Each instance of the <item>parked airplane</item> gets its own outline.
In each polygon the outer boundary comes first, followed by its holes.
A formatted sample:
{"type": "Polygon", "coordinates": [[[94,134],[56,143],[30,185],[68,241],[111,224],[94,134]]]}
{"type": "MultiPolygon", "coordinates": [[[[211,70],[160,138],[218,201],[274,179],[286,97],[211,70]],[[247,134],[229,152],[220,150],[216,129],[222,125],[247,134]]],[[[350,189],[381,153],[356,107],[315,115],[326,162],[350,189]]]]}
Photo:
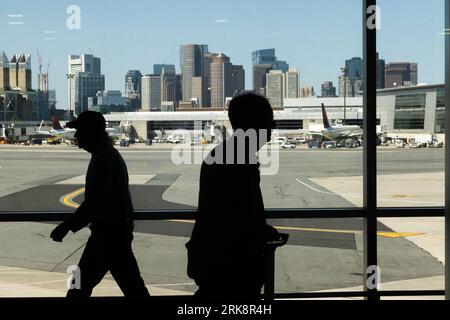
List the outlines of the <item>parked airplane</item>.
{"type": "MultiPolygon", "coordinates": [[[[60,138],[64,140],[76,140],[74,136],[76,131],[76,129],[70,128],[63,128],[60,123],[56,116],[57,115],[52,114],[51,116],[53,129],[46,131],[41,130],[42,125],[44,124],[44,120],[42,120],[38,130],[36,130],[36,133],[40,135],[52,137],[60,138]]],[[[116,136],[116,130],[113,128],[106,128],[106,133],[107,131],[110,136],[116,136]]]]}
{"type": "Polygon", "coordinates": [[[44,120],[42,120],[38,130],[36,130],[36,134],[47,136],[60,138],[66,140],[75,140],[74,133],[75,135],[76,129],[68,128],[63,128],[60,123],[56,116],[57,115],[51,115],[53,129],[46,131],[41,130],[42,125],[44,124],[44,120]]]}
{"type": "Polygon", "coordinates": [[[359,137],[363,135],[363,131],[360,126],[354,125],[339,125],[331,126],[328,119],[324,104],[322,102],[322,113],[324,128],[321,132],[311,132],[312,136],[318,135],[334,141],[339,140],[355,137],[355,138],[359,137]]]}

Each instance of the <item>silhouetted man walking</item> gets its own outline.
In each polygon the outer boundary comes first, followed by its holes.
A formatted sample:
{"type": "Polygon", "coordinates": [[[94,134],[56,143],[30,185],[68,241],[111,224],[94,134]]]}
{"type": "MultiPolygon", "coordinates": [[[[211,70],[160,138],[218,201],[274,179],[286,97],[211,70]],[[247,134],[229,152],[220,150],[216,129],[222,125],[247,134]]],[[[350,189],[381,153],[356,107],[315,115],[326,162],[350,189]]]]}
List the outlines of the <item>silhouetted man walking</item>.
{"type": "Polygon", "coordinates": [[[94,288],[109,270],[126,297],[131,298],[144,298],[150,296],[141,276],[131,245],[133,238],[133,207],[129,190],[127,167],[119,152],[114,148],[111,140],[105,130],[106,124],[103,114],[91,111],[81,112],[76,120],[67,123],[67,127],[77,129],[75,136],[79,147],[92,154],[86,177],[85,194],[85,200],[69,218],[54,229],[50,236],[55,241],[61,242],[69,231],[76,232],[90,224],[91,234],[79,263],[81,289],[70,289],[67,294],[67,298],[86,298],[90,296],[94,288]]]}
{"type": "Polygon", "coordinates": [[[258,299],[264,280],[264,252],[266,241],[277,236],[277,231],[266,224],[263,199],[261,194],[259,164],[255,154],[271,137],[271,129],[274,128],[273,111],[268,101],[264,97],[251,93],[247,93],[234,98],[229,104],[228,115],[235,134],[214,148],[202,164],[200,176],[200,187],[197,217],[190,240],[186,245],[188,252],[188,276],[193,278],[199,287],[196,296],[201,299],[221,299],[225,298],[250,299],[258,299]]]}

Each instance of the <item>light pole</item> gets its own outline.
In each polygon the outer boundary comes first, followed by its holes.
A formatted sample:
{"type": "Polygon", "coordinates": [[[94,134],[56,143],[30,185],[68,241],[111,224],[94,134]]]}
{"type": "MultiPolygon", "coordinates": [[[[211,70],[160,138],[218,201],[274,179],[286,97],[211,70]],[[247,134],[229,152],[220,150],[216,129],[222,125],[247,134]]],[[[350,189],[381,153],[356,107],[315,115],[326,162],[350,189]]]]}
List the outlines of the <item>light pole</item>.
{"type": "Polygon", "coordinates": [[[74,78],[75,74],[71,73],[67,74],[66,75],[66,76],[69,81],[69,121],[71,121],[73,117],[72,108],[72,97],[71,93],[72,94],[71,90],[72,86],[72,79],[74,78]]]}
{"type": "Polygon", "coordinates": [[[344,67],[340,69],[343,77],[344,83],[344,114],[343,125],[346,125],[346,104],[347,88],[347,84],[346,86],[347,80],[347,76],[348,68],[344,67]]]}

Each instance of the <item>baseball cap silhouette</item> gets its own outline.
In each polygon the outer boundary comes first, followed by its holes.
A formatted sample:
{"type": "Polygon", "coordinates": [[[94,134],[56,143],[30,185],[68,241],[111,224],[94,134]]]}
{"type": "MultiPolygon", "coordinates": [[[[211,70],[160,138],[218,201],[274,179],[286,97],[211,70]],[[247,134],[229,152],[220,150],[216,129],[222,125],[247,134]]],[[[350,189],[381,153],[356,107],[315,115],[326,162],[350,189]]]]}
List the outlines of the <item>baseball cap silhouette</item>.
{"type": "Polygon", "coordinates": [[[82,128],[94,130],[104,130],[106,127],[106,123],[105,119],[101,113],[93,111],[85,111],[80,113],[76,119],[72,121],[66,123],[67,128],[73,128],[77,129],[82,128]]]}

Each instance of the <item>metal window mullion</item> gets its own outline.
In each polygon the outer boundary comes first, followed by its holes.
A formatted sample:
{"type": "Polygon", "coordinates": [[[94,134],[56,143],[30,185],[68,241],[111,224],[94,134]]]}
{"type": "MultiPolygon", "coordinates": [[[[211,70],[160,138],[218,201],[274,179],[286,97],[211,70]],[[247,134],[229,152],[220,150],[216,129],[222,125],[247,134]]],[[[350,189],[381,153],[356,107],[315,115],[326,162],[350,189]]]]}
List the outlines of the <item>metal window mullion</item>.
{"type": "Polygon", "coordinates": [[[446,94],[445,105],[445,124],[446,128],[445,137],[445,296],[446,300],[450,300],[450,242],[449,244],[450,236],[450,162],[450,135],[448,134],[450,121],[450,38],[449,34],[450,30],[450,0],[445,0],[445,28],[444,32],[445,38],[445,90],[446,94]]]}
{"type": "MultiPolygon", "coordinates": [[[[320,209],[266,209],[266,219],[362,219],[366,216],[367,211],[362,208],[324,208],[320,209]]],[[[62,221],[72,213],[68,211],[17,211],[13,212],[9,211],[0,211],[0,222],[22,222],[20,221],[35,222],[62,221]]],[[[416,217],[445,217],[445,207],[383,207],[376,209],[376,217],[394,218],[399,217],[405,218],[416,217]]],[[[190,210],[136,210],[134,216],[134,220],[176,220],[195,219],[196,210],[188,209],[190,210]]]]}
{"type": "Polygon", "coordinates": [[[363,222],[363,282],[364,290],[369,291],[368,300],[379,300],[376,288],[369,288],[367,284],[368,275],[367,273],[368,267],[377,265],[377,187],[376,152],[376,81],[377,75],[376,44],[376,28],[369,28],[367,25],[368,18],[374,14],[369,8],[376,6],[376,0],[363,0],[362,22],[363,26],[363,82],[364,94],[363,98],[364,126],[363,172],[363,206],[366,212],[363,222]]]}

